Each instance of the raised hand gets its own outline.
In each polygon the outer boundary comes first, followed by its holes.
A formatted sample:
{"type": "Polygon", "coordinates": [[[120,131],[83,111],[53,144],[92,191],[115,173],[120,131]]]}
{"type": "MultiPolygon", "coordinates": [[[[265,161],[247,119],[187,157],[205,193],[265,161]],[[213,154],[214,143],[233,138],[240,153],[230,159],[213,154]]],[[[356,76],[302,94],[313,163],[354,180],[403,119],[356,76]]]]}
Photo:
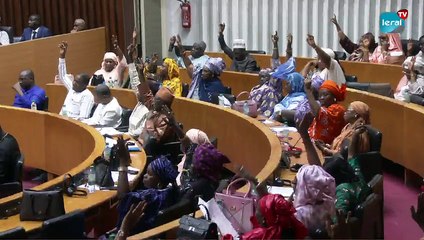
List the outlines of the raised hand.
{"type": "Polygon", "coordinates": [[[180,50],[181,51],[183,51],[183,47],[181,38],[179,34],[177,34],[176,38],[176,42],[178,47],[180,50]]]}
{"type": "Polygon", "coordinates": [[[338,22],[335,14],[333,14],[333,16],[330,20],[333,24],[338,25],[338,22]]]}
{"type": "Polygon", "coordinates": [[[135,25],[134,28],[132,35],[132,44],[135,45],[137,44],[137,33],[135,25]]]}
{"type": "Polygon", "coordinates": [[[271,39],[274,45],[276,45],[278,42],[279,38],[277,32],[276,30],[274,35],[271,35],[271,39]]]}
{"type": "Polygon", "coordinates": [[[131,161],[130,155],[127,146],[127,141],[129,140],[124,140],[122,136],[119,136],[117,140],[117,153],[116,153],[119,159],[121,168],[122,167],[126,167],[130,165],[131,161]]]}
{"type": "Polygon", "coordinates": [[[417,203],[417,207],[416,211],[414,206],[411,206],[410,211],[411,209],[411,215],[414,220],[420,227],[424,232],[424,194],[423,192],[419,194],[417,203]]]}
{"type": "Polygon", "coordinates": [[[225,23],[220,23],[219,26],[219,34],[223,34],[223,33],[225,29],[225,23]]]}
{"type": "Polygon", "coordinates": [[[167,118],[167,120],[165,120],[167,124],[171,126],[175,126],[177,123],[175,118],[172,112],[167,105],[164,104],[162,107],[162,111],[161,111],[167,118]]]}
{"type": "Polygon", "coordinates": [[[311,79],[306,78],[304,81],[304,85],[305,91],[311,91],[312,82],[311,79]]]}
{"type": "Polygon", "coordinates": [[[170,39],[170,45],[174,46],[176,41],[176,36],[172,36],[170,39]]]}
{"type": "Polygon", "coordinates": [[[159,55],[157,53],[153,53],[151,59],[151,63],[157,63],[158,59],[159,59],[159,55]]]}
{"type": "Polygon", "coordinates": [[[290,32],[287,36],[287,40],[288,44],[292,44],[293,40],[293,37],[291,33],[290,32]]]}
{"type": "Polygon", "coordinates": [[[131,44],[127,47],[128,56],[132,58],[130,59],[134,62],[136,61],[138,56],[136,44],[133,43],[131,44]]]}
{"type": "Polygon", "coordinates": [[[119,47],[118,42],[117,36],[116,35],[112,35],[111,40],[112,44],[114,49],[117,49],[119,47]]]}
{"type": "Polygon", "coordinates": [[[125,216],[122,223],[121,230],[126,234],[128,234],[136,225],[144,215],[145,210],[147,205],[146,201],[142,201],[137,204],[132,204],[129,210],[125,216]]]}
{"type": "Polygon", "coordinates": [[[59,52],[60,58],[65,58],[68,46],[68,43],[65,41],[63,41],[59,44],[58,48],[59,46],[59,52]]]}
{"type": "Polygon", "coordinates": [[[332,221],[331,217],[329,216],[327,217],[326,224],[326,229],[329,236],[334,239],[335,237],[336,239],[343,238],[350,238],[351,229],[350,228],[349,223],[351,215],[351,212],[348,212],[347,215],[342,212],[341,210],[337,211],[336,212],[337,223],[335,225],[332,221]]]}
{"type": "Polygon", "coordinates": [[[314,41],[314,36],[309,34],[307,34],[307,38],[306,40],[309,46],[312,46],[310,47],[315,48],[316,46],[315,39],[314,41]]]}

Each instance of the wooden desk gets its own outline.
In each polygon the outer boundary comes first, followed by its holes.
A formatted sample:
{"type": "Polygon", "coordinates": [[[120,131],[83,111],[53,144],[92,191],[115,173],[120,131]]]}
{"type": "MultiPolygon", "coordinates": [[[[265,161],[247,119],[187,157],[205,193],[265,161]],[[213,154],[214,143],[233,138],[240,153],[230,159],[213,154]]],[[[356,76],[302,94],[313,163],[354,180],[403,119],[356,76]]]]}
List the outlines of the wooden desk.
{"type": "MultiPolygon", "coordinates": [[[[63,180],[63,173],[69,173],[73,175],[80,173],[90,166],[96,158],[102,154],[105,146],[104,139],[97,130],[80,122],[51,113],[39,111],[35,111],[4,106],[0,106],[0,123],[3,129],[15,136],[25,157],[25,166],[40,168],[46,171],[60,176],[34,188],[36,190],[41,190],[60,185],[63,180]],[[15,122],[24,120],[28,122],[19,124],[15,122]]],[[[116,191],[99,191],[84,197],[64,197],[65,209],[68,212],[78,209],[86,210],[93,209],[105,204],[109,206],[114,200],[116,196],[116,191]]],[[[24,227],[26,231],[33,231],[41,228],[42,222],[27,221],[23,222],[19,222],[19,215],[15,215],[8,218],[0,220],[0,231],[4,231],[19,226],[24,227]]],[[[134,167],[143,169],[146,162],[146,157],[143,151],[138,153],[131,153],[134,167]]],[[[21,198],[22,192],[8,197],[0,199],[0,204],[17,201],[21,198]]]]}

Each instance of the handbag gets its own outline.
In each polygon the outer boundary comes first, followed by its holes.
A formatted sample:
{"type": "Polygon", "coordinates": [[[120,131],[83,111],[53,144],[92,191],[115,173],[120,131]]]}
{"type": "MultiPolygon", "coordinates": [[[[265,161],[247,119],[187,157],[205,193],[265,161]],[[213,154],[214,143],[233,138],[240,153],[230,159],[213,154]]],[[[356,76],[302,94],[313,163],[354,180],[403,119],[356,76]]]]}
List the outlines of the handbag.
{"type": "Polygon", "coordinates": [[[177,239],[218,239],[218,232],[217,223],[211,222],[209,212],[206,206],[202,205],[205,209],[207,213],[205,217],[208,219],[195,218],[193,212],[193,216],[185,215],[181,218],[179,222],[180,226],[177,232],[177,239]]]}
{"type": "MultiPolygon", "coordinates": [[[[235,101],[232,105],[232,109],[245,114],[249,116],[254,118],[258,116],[257,108],[257,104],[255,101],[251,100],[244,100],[240,101],[235,101]]],[[[237,100],[241,95],[245,94],[249,94],[250,93],[246,91],[242,91],[244,92],[239,93],[236,98],[237,100]]]]}
{"type": "Polygon", "coordinates": [[[101,187],[110,187],[114,186],[114,183],[111,172],[110,162],[100,157],[98,157],[98,158],[94,160],[94,165],[96,180],[96,184],[100,186],[101,187]]]}
{"type": "Polygon", "coordinates": [[[224,214],[231,223],[236,231],[239,233],[244,233],[252,230],[252,225],[250,221],[250,218],[255,215],[255,205],[256,199],[253,198],[251,194],[252,186],[249,180],[243,178],[239,178],[231,182],[226,189],[225,193],[215,193],[215,199],[218,204],[221,207],[224,214]],[[232,185],[242,181],[248,182],[249,189],[247,193],[235,192],[230,191],[232,185]]]}
{"type": "Polygon", "coordinates": [[[78,189],[78,187],[75,182],[74,177],[70,174],[68,173],[64,175],[64,178],[63,185],[62,189],[65,194],[70,197],[77,196],[87,196],[87,191],[80,189],[78,189]]]}
{"type": "Polygon", "coordinates": [[[20,214],[20,221],[42,221],[60,216],[65,214],[63,196],[62,192],[58,190],[50,191],[42,191],[28,190],[24,190],[22,200],[20,214]]]}

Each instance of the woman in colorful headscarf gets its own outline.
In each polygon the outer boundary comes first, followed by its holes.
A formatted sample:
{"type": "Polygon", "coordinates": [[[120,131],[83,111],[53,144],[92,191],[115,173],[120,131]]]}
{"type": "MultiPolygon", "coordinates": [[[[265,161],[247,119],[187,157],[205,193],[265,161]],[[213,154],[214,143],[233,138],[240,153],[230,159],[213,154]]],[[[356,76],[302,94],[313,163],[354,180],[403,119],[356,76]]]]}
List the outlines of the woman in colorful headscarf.
{"type": "Polygon", "coordinates": [[[303,76],[296,72],[288,74],[286,81],[284,93],[285,91],[287,94],[280,103],[277,104],[274,108],[274,113],[272,119],[286,119],[289,123],[293,123],[294,121],[295,110],[298,108],[299,104],[303,102],[307,98],[304,89],[304,80],[303,76]]]}
{"type": "Polygon", "coordinates": [[[169,88],[174,95],[174,96],[181,97],[182,91],[182,84],[179,75],[179,68],[175,60],[171,58],[165,58],[159,74],[162,80],[162,86],[165,87],[169,88]]]}
{"type": "MultiPolygon", "coordinates": [[[[350,104],[348,108],[344,114],[344,119],[347,124],[341,131],[340,135],[336,137],[333,141],[331,145],[318,141],[315,142],[317,146],[322,152],[325,155],[329,156],[333,155],[341,150],[342,146],[348,141],[350,142],[355,131],[359,127],[365,125],[370,124],[370,110],[369,106],[365,103],[360,101],[355,101],[350,104]]],[[[360,146],[359,147],[359,153],[364,153],[369,151],[370,149],[369,137],[367,132],[363,132],[359,137],[360,146]]]]}
{"type": "Polygon", "coordinates": [[[182,187],[185,193],[184,197],[191,199],[197,196],[201,196],[201,198],[207,201],[214,197],[215,192],[219,184],[221,173],[224,169],[223,165],[231,161],[211,144],[207,143],[207,144],[198,145],[195,149],[193,154],[187,154],[186,162],[192,161],[191,167],[187,174],[182,175],[181,179],[182,187]]]}
{"type": "Polygon", "coordinates": [[[333,216],[335,215],[335,179],[321,167],[316,165],[305,165],[301,167],[296,175],[296,184],[294,194],[295,194],[294,205],[296,210],[295,217],[301,222],[310,230],[320,229],[324,229],[325,220],[327,219],[328,215],[333,216]]]}
{"type": "Polygon", "coordinates": [[[424,95],[424,35],[420,37],[419,42],[421,50],[416,56],[411,56],[406,59],[403,64],[403,68],[404,78],[407,78],[403,85],[400,82],[398,86],[399,90],[394,96],[396,99],[404,101],[409,102],[411,95],[416,95],[423,99],[424,95]]]}
{"type": "Polygon", "coordinates": [[[308,235],[308,231],[306,228],[294,215],[296,211],[291,202],[285,200],[283,196],[278,194],[269,194],[262,197],[259,201],[257,215],[251,218],[253,230],[242,235],[241,239],[245,240],[256,239],[262,239],[266,240],[277,239],[303,239],[308,235]]]}
{"type": "Polygon", "coordinates": [[[336,14],[331,18],[331,22],[336,26],[338,34],[340,44],[346,52],[348,52],[350,55],[348,59],[349,61],[368,62],[371,55],[377,46],[374,35],[369,32],[362,35],[360,39],[358,44],[353,43],[345,34],[342,30],[336,18],[336,14]]]}
{"type": "MultiPolygon", "coordinates": [[[[309,102],[307,98],[305,100],[300,103],[295,111],[294,118],[295,124],[299,124],[303,119],[305,115],[311,112],[311,110],[309,102]]],[[[319,90],[324,81],[319,75],[315,75],[312,79],[311,84],[312,93],[317,103],[320,104],[318,100],[319,90]]]]}
{"type": "Polygon", "coordinates": [[[334,138],[338,136],[345,125],[344,115],[345,109],[342,105],[338,104],[338,102],[343,101],[346,91],[345,84],[340,88],[334,81],[328,80],[321,85],[319,92],[319,100],[320,104],[317,103],[312,92],[311,81],[305,81],[305,89],[308,100],[314,119],[309,129],[309,134],[313,140],[320,140],[327,144],[331,144],[334,138]]]}
{"type": "Polygon", "coordinates": [[[121,137],[118,141],[118,154],[120,161],[118,184],[118,198],[120,198],[120,203],[118,208],[119,214],[117,228],[119,229],[123,219],[132,205],[144,201],[147,203],[147,207],[144,212],[144,215],[132,230],[130,235],[144,231],[154,227],[156,217],[159,211],[175,203],[176,201],[176,193],[175,180],[178,173],[170,161],[166,157],[161,156],[154,160],[147,166],[147,170],[142,179],[145,189],[132,192],[130,192],[130,189],[127,176],[127,167],[131,160],[124,140],[121,137]]]}
{"type": "MultiPolygon", "coordinates": [[[[94,76],[98,76],[102,75],[105,84],[110,88],[118,88],[122,86],[125,69],[127,68],[127,61],[124,55],[119,47],[118,42],[116,36],[112,36],[112,41],[115,52],[106,52],[101,65],[101,69],[97,70],[94,74],[94,76]]],[[[93,77],[90,81],[90,85],[93,85],[95,83],[92,83],[93,77]]]]}
{"type": "Polygon", "coordinates": [[[405,56],[403,51],[400,37],[400,33],[390,33],[384,34],[379,36],[379,40],[380,44],[374,51],[370,58],[370,62],[374,63],[385,64],[394,64],[401,65],[405,59],[405,56]]]}
{"type": "Polygon", "coordinates": [[[184,155],[181,161],[178,165],[178,170],[179,174],[177,178],[177,185],[181,185],[181,181],[180,179],[183,172],[187,172],[191,166],[192,162],[193,161],[187,161],[186,163],[187,155],[194,154],[194,151],[198,145],[206,144],[210,144],[209,138],[208,137],[206,133],[198,129],[191,129],[186,132],[184,137],[181,140],[181,149],[184,154],[184,155]]]}

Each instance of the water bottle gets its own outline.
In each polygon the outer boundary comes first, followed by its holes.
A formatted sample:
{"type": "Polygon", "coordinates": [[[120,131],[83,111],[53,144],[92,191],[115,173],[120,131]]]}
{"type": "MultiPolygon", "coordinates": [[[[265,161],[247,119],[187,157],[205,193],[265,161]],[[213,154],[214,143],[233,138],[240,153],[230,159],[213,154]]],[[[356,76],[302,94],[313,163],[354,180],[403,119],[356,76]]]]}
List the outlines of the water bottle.
{"type": "Polygon", "coordinates": [[[33,110],[37,110],[37,105],[35,101],[32,101],[31,105],[31,109],[33,110]]]}
{"type": "Polygon", "coordinates": [[[110,144],[106,144],[106,146],[103,153],[103,156],[105,160],[110,161],[111,152],[112,148],[108,145],[110,144]]]}
{"type": "Polygon", "coordinates": [[[248,115],[249,113],[249,107],[247,101],[245,101],[243,106],[243,110],[244,114],[248,115]]]}
{"type": "Polygon", "coordinates": [[[93,193],[95,191],[96,179],[95,169],[94,166],[91,166],[88,173],[88,191],[89,193],[93,193]]]}
{"type": "Polygon", "coordinates": [[[63,116],[67,116],[66,105],[63,105],[61,115],[63,116]]]}

